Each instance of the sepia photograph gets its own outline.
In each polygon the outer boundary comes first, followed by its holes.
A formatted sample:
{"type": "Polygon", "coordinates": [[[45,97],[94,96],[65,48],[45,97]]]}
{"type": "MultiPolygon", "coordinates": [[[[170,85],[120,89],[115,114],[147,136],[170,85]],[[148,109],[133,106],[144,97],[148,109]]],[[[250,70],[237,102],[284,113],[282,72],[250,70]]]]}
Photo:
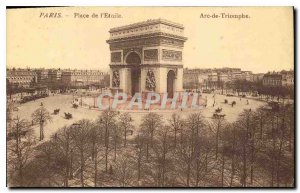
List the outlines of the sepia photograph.
{"type": "Polygon", "coordinates": [[[295,188],[295,98],[294,7],[179,7],[94,7],[8,7],[6,9],[6,161],[7,187],[39,188],[88,188],[275,188],[295,188]]]}

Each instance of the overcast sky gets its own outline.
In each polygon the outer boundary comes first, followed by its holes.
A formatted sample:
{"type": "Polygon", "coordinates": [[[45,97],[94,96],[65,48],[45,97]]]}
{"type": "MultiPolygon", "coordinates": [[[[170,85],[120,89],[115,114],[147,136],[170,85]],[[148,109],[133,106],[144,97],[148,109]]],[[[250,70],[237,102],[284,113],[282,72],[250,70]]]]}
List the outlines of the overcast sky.
{"type": "Polygon", "coordinates": [[[67,8],[23,9],[7,10],[7,67],[56,68],[101,69],[108,69],[110,55],[109,47],[106,41],[109,37],[109,29],[115,27],[152,19],[163,18],[175,22],[183,24],[185,28],[185,35],[188,39],[184,47],[184,67],[193,68],[209,68],[236,67],[255,72],[263,72],[293,69],[293,8],[268,7],[242,8],[217,7],[213,8],[203,7],[167,7],[163,8],[159,7],[152,8],[138,7],[71,7],[67,8]],[[113,19],[95,18],[83,19],[77,19],[73,17],[73,13],[91,14],[95,13],[99,14],[104,12],[121,14],[123,18],[113,19]],[[210,15],[223,13],[236,14],[248,14],[250,19],[230,19],[220,18],[216,19],[200,18],[201,13],[210,15]],[[40,14],[51,12],[61,13],[63,18],[40,18],[40,14]]]}

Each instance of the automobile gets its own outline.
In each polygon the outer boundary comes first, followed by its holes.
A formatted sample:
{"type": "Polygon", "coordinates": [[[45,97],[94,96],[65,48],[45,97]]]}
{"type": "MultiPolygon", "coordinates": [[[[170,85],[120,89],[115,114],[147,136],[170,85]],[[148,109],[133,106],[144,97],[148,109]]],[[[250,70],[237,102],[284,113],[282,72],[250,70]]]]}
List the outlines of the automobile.
{"type": "Polygon", "coordinates": [[[235,96],[232,94],[226,94],[226,96],[235,96]]]}

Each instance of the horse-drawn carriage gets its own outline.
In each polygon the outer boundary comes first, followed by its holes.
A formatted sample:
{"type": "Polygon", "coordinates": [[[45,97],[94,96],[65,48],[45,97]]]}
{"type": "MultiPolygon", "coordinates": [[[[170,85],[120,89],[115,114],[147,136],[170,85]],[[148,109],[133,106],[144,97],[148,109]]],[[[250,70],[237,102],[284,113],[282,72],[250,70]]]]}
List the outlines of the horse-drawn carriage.
{"type": "Polygon", "coordinates": [[[65,113],[65,118],[67,119],[71,119],[72,118],[72,114],[70,113],[66,113],[65,111],[64,115],[65,113]]]}
{"type": "Polygon", "coordinates": [[[214,119],[220,118],[224,118],[226,115],[225,114],[215,113],[214,113],[212,118],[216,118],[214,119]]]}
{"type": "Polygon", "coordinates": [[[59,114],[60,109],[54,109],[53,115],[54,114],[55,115],[59,114]]]}
{"type": "Polygon", "coordinates": [[[72,107],[76,109],[78,108],[78,104],[74,103],[73,103],[72,107]]]}
{"type": "Polygon", "coordinates": [[[215,113],[219,113],[222,112],[222,108],[217,108],[216,110],[215,108],[215,113]]]}

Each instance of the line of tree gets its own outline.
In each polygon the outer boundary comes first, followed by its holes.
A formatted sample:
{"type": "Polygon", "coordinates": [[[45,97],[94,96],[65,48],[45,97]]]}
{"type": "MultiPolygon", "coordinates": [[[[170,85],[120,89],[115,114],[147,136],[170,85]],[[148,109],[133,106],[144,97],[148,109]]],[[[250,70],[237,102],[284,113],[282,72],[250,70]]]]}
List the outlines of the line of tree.
{"type": "Polygon", "coordinates": [[[272,99],[276,97],[282,99],[282,98],[286,98],[288,97],[293,99],[294,97],[294,87],[292,86],[264,86],[262,82],[263,81],[251,82],[253,81],[241,80],[234,80],[236,81],[226,83],[226,89],[231,89],[238,92],[238,94],[241,93],[247,93],[245,92],[255,93],[255,92],[261,96],[264,96],[269,98],[272,99]]]}
{"type": "Polygon", "coordinates": [[[185,117],[175,113],[165,121],[162,116],[151,112],[143,116],[138,127],[134,129],[133,120],[130,114],[111,111],[103,111],[96,121],[92,121],[84,119],[62,128],[47,141],[37,144],[33,136],[31,125],[25,120],[19,118],[11,120],[8,136],[8,178],[9,186],[42,187],[67,187],[71,186],[90,187],[110,187],[114,186],[129,187],[264,187],[289,187],[294,186],[294,109],[293,105],[282,105],[275,109],[265,106],[255,110],[244,110],[235,122],[231,123],[222,118],[207,120],[203,118],[200,112],[190,114],[185,117]]]}

